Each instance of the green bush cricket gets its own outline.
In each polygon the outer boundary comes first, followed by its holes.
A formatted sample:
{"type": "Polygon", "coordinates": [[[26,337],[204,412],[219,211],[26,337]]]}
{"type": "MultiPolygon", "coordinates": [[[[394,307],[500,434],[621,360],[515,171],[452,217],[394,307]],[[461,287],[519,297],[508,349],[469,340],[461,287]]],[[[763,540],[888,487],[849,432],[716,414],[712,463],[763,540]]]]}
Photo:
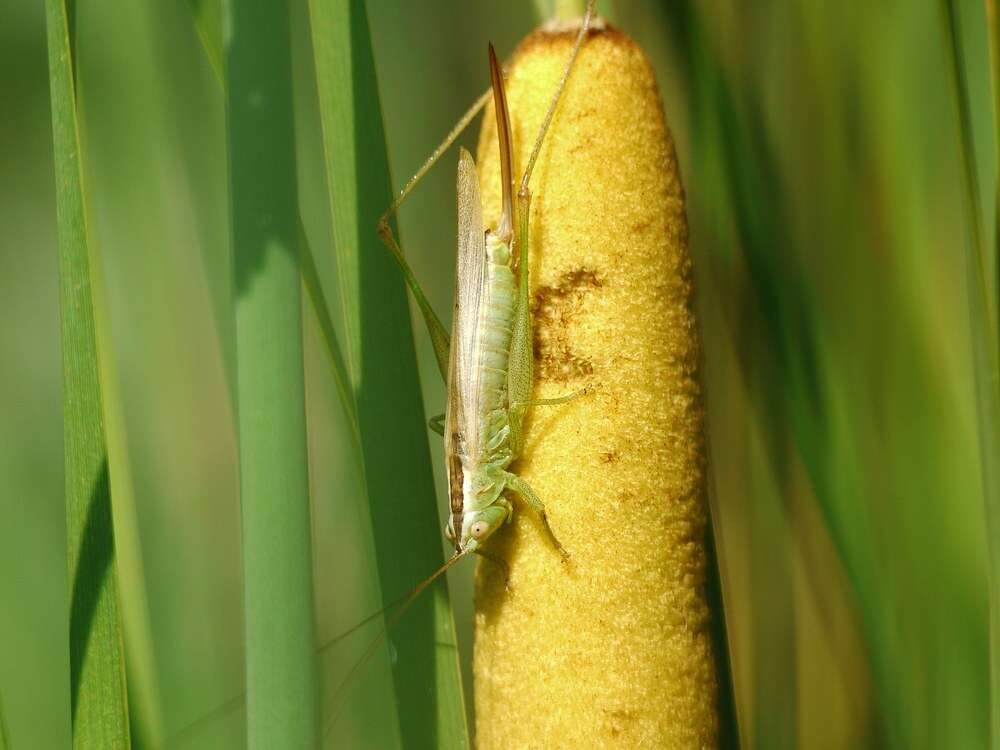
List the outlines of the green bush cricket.
{"type": "Polygon", "coordinates": [[[528,182],[561,94],[589,28],[596,0],[590,0],[559,86],[554,93],[517,191],[516,230],[510,124],[502,72],[491,44],[489,50],[492,89],[498,129],[502,183],[502,211],[495,229],[485,230],[476,169],[472,156],[464,149],[460,150],[457,184],[458,248],[453,326],[450,338],[428,303],[391,230],[389,221],[416,183],[485,104],[490,92],[482,96],[404,189],[378,222],[379,234],[398,261],[428,327],[438,363],[447,384],[447,406],[444,418],[431,419],[430,426],[444,436],[450,511],[444,534],[455,544],[454,556],[425,583],[432,581],[459,558],[470,552],[491,557],[481,546],[489,536],[512,518],[513,507],[505,492],[509,490],[531,506],[564,559],[569,556],[550,527],[544,505],[527,483],[507,469],[523,450],[523,419],[529,407],[564,403],[582,392],[551,399],[532,400],[532,342],[527,253],[531,194],[528,182]]]}

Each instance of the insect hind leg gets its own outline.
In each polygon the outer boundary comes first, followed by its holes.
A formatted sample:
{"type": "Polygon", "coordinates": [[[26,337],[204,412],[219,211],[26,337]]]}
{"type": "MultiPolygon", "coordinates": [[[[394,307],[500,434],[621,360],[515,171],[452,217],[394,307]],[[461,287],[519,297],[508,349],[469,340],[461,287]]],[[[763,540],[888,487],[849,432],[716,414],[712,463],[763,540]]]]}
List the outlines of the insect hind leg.
{"type": "Polygon", "coordinates": [[[431,306],[405,257],[391,225],[391,220],[414,188],[454,142],[486,104],[492,91],[488,90],[470,107],[441,143],[431,154],[417,172],[405,185],[392,203],[379,218],[377,225],[377,232],[382,241],[392,254],[403,274],[405,281],[416,301],[429,332],[441,375],[446,381],[449,355],[450,336],[431,306]]]}

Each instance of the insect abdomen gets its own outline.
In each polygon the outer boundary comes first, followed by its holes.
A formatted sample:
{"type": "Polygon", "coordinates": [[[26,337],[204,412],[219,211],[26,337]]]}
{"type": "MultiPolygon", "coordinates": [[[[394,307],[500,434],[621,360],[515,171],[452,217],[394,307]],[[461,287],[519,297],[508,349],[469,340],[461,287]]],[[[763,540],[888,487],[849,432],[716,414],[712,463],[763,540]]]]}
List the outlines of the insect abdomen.
{"type": "Polygon", "coordinates": [[[484,447],[488,457],[504,446],[509,431],[506,404],[506,389],[509,353],[516,295],[516,280],[509,266],[511,247],[490,234],[487,238],[487,257],[485,295],[480,311],[480,350],[479,413],[480,445],[484,447]]]}

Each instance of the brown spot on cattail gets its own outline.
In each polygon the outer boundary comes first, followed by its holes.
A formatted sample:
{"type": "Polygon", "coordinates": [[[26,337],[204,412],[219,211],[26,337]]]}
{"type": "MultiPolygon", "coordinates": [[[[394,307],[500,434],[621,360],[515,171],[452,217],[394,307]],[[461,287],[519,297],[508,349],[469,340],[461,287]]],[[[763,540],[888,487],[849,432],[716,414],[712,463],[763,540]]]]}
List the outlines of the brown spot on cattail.
{"type": "Polygon", "coordinates": [[[564,383],[593,374],[593,366],[589,359],[573,351],[568,325],[580,311],[588,292],[601,287],[602,283],[596,271],[582,268],[563,273],[556,285],[539,286],[532,298],[533,336],[533,346],[536,365],[536,375],[538,379],[564,383]]]}

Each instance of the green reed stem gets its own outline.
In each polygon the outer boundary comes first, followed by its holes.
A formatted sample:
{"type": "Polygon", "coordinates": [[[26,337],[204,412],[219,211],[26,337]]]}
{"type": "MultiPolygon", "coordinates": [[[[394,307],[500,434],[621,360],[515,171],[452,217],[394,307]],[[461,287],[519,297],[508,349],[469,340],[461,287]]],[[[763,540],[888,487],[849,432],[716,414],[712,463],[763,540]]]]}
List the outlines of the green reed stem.
{"type": "Polygon", "coordinates": [[[297,184],[292,106],[289,10],[286,0],[263,3],[228,0],[223,11],[230,25],[224,49],[236,308],[237,396],[243,538],[247,735],[250,748],[311,748],[319,745],[319,728],[303,370],[297,184]]]}

